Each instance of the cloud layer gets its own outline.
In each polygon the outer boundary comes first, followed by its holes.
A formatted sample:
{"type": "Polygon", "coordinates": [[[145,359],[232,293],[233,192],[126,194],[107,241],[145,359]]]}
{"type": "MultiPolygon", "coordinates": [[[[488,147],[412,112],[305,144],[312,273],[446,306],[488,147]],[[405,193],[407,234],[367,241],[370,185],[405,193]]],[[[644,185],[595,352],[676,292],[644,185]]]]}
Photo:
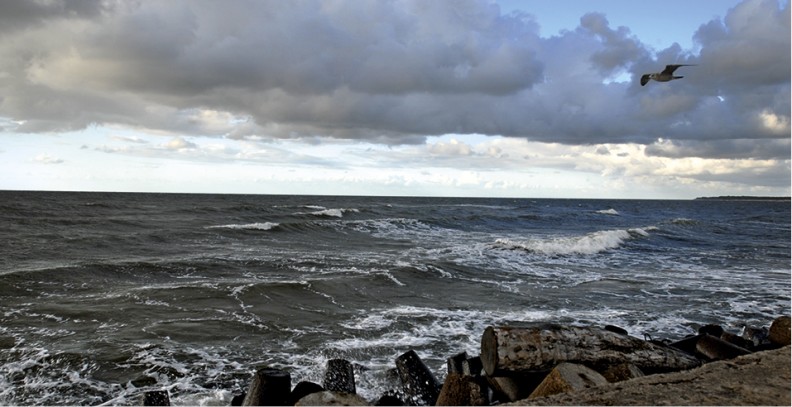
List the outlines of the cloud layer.
{"type": "Polygon", "coordinates": [[[647,146],[644,154],[669,157],[788,159],[790,126],[790,12],[788,3],[781,8],[777,0],[746,0],[720,19],[704,22],[694,35],[697,52],[674,46],[659,51],[646,46],[625,27],[611,27],[605,15],[592,13],[581,16],[579,27],[548,38],[538,36],[538,24],[529,14],[503,14],[497,5],[480,1],[166,1],[119,2],[82,0],[65,2],[5,1],[0,4],[0,114],[19,123],[18,132],[70,131],[96,124],[116,124],[179,135],[218,136],[239,139],[329,137],[392,144],[422,143],[427,136],[453,133],[498,135],[531,141],[581,145],[632,143],[647,146]],[[641,74],[659,70],[667,63],[696,64],[679,70],[685,82],[636,84],[641,74]]]}

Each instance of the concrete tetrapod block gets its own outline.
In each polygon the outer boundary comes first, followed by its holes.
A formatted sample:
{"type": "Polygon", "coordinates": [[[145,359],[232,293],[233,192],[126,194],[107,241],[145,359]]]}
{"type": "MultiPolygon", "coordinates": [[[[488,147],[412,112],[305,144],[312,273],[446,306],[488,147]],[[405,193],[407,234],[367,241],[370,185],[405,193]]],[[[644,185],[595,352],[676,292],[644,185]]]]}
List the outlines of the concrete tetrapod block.
{"type": "Polygon", "coordinates": [[[325,390],[339,392],[356,394],[356,386],[353,365],[348,361],[344,359],[332,359],[327,361],[327,366],[324,379],[323,386],[325,390]]]}
{"type": "Polygon", "coordinates": [[[711,360],[719,360],[730,359],[751,353],[750,351],[710,335],[705,335],[701,336],[696,344],[696,352],[711,360]]]}
{"type": "Polygon", "coordinates": [[[291,378],[289,373],[284,371],[272,368],[262,368],[256,371],[245,398],[242,403],[243,406],[261,406],[272,405],[279,406],[288,405],[291,392],[291,378]]]}
{"type": "Polygon", "coordinates": [[[170,401],[168,392],[165,390],[159,390],[155,391],[148,391],[144,393],[142,400],[142,406],[170,406],[170,401]]]}
{"type": "Polygon", "coordinates": [[[440,386],[433,374],[420,358],[415,351],[411,350],[399,356],[396,360],[396,365],[405,395],[409,404],[424,405],[434,405],[439,394],[440,386]]]}
{"type": "Polygon", "coordinates": [[[453,372],[447,375],[435,405],[438,406],[480,406],[489,405],[486,396],[486,390],[483,379],[479,377],[466,376],[453,372]]]}
{"type": "Polygon", "coordinates": [[[324,391],[310,394],[297,401],[296,406],[366,406],[370,404],[367,401],[361,397],[355,394],[331,391],[324,391]]]}
{"type": "Polygon", "coordinates": [[[790,345],[791,341],[790,335],[791,331],[790,322],[790,316],[783,316],[775,319],[771,325],[769,333],[769,339],[772,343],[777,345],[782,346],[790,345]]]}
{"type": "Polygon", "coordinates": [[[565,362],[560,364],[554,368],[541,384],[530,394],[529,399],[544,397],[560,393],[570,392],[608,384],[608,381],[601,375],[595,371],[582,365],[574,364],[565,362]]]}

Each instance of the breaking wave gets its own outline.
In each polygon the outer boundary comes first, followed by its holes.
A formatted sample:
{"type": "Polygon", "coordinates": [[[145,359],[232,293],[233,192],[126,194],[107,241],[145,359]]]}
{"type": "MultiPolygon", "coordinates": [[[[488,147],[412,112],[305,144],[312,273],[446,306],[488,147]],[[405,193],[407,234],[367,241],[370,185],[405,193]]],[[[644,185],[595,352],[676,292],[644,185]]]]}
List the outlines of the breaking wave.
{"type": "Polygon", "coordinates": [[[537,238],[522,240],[518,240],[506,238],[497,239],[495,243],[496,247],[513,250],[524,250],[529,252],[547,255],[564,255],[581,254],[590,255],[618,248],[631,239],[638,237],[644,237],[649,235],[646,229],[636,228],[632,229],[599,231],[581,236],[574,236],[556,237],[543,239],[537,238]]]}
{"type": "Polygon", "coordinates": [[[596,211],[596,213],[608,215],[612,215],[617,216],[621,214],[616,210],[612,208],[610,208],[608,209],[600,210],[596,211]]]}
{"type": "Polygon", "coordinates": [[[254,230],[267,231],[273,229],[281,225],[279,223],[267,222],[256,222],[258,223],[240,224],[233,224],[210,226],[206,228],[211,229],[223,229],[246,230],[254,230]]]}

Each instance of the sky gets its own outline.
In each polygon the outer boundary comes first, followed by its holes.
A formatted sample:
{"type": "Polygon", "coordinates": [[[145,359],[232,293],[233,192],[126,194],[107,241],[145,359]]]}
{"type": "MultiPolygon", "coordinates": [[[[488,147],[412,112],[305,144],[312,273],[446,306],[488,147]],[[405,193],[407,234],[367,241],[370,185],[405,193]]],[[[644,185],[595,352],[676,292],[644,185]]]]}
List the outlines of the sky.
{"type": "Polygon", "coordinates": [[[557,198],[683,199],[723,195],[790,196],[790,11],[789,0],[666,0],[662,2],[606,0],[220,1],[7,0],[0,2],[0,189],[28,190],[557,198]],[[684,79],[639,85],[641,74],[661,71],[666,64],[691,64],[675,71],[684,79]]]}

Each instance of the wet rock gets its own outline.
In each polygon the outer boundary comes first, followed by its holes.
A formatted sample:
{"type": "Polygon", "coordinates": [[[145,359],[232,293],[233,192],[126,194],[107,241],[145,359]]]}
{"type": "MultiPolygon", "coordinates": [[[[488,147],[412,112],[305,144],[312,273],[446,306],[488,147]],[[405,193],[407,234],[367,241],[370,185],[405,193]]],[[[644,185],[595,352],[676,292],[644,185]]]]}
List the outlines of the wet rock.
{"type": "Polygon", "coordinates": [[[16,344],[16,342],[14,338],[9,336],[0,336],[0,349],[8,349],[13,348],[16,344]]]}
{"type": "Polygon", "coordinates": [[[136,378],[130,381],[131,384],[137,388],[141,388],[146,387],[153,386],[157,384],[157,379],[153,377],[147,375],[143,375],[136,378]]]}
{"type": "Polygon", "coordinates": [[[762,327],[764,328],[745,327],[742,334],[742,338],[752,343],[754,347],[758,347],[763,345],[769,342],[768,336],[769,332],[767,328],[762,327]]]}
{"type": "Polygon", "coordinates": [[[365,406],[369,405],[367,401],[361,397],[355,394],[341,392],[327,391],[322,391],[324,392],[313,393],[301,398],[294,406],[365,406]]]}
{"type": "Polygon", "coordinates": [[[168,392],[165,390],[158,390],[156,391],[149,391],[144,393],[142,403],[143,406],[170,406],[170,401],[168,392]]]}
{"type": "Polygon", "coordinates": [[[745,339],[742,337],[732,333],[724,332],[720,337],[720,339],[737,346],[750,350],[755,346],[753,342],[745,339]]]}
{"type": "Polygon", "coordinates": [[[606,325],[604,328],[605,330],[623,335],[628,335],[628,331],[620,327],[612,325],[606,325]]]}
{"type": "Polygon", "coordinates": [[[555,394],[571,392],[604,385],[608,384],[607,379],[595,371],[585,366],[571,363],[561,363],[552,370],[541,384],[533,391],[529,397],[531,399],[550,396],[555,394]]]}
{"type": "Polygon", "coordinates": [[[779,346],[783,346],[790,345],[791,341],[790,336],[790,316],[783,316],[775,319],[771,325],[769,332],[769,340],[774,344],[779,346]]]}
{"type": "Polygon", "coordinates": [[[701,335],[707,334],[716,337],[720,337],[724,333],[724,329],[720,325],[714,324],[708,324],[703,326],[698,329],[698,333],[701,335]]]}

